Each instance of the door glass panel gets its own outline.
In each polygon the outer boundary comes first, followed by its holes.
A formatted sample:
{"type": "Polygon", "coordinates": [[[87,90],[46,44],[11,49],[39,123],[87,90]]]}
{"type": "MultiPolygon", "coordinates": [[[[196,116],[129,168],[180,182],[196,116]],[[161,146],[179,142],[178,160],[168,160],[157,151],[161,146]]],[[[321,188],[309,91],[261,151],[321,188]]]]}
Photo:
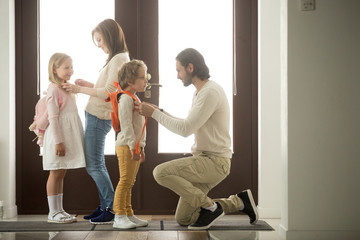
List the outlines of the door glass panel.
{"type": "MultiPolygon", "coordinates": [[[[48,84],[48,62],[52,54],[56,52],[62,52],[70,55],[73,60],[74,72],[70,82],[74,83],[75,79],[80,78],[95,83],[99,74],[99,71],[105,63],[107,56],[103,51],[95,46],[92,40],[91,33],[94,27],[100,22],[107,18],[114,18],[115,11],[114,8],[114,0],[40,0],[40,93],[46,91],[48,84]]],[[[82,94],[77,94],[77,105],[80,117],[85,126],[85,116],[84,112],[89,96],[82,94]]],[[[106,139],[105,148],[105,154],[115,154],[115,132],[111,130],[106,139]]]]}
{"type": "MultiPolygon", "coordinates": [[[[195,89],[191,84],[188,88],[184,87],[181,81],[177,79],[177,74],[175,68],[175,58],[179,52],[186,48],[195,48],[203,55],[210,70],[210,79],[220,84],[224,89],[227,95],[231,111],[233,106],[232,95],[233,71],[233,19],[232,21],[233,9],[232,0],[159,0],[159,81],[162,86],[160,89],[159,105],[173,115],[180,118],[185,118],[191,106],[192,97],[195,89]]],[[[189,152],[194,141],[194,136],[192,135],[186,138],[176,135],[159,125],[159,136],[158,151],[161,153],[185,153],[189,152]]],[[[232,139],[232,110],[231,112],[230,134],[232,139]]]]}

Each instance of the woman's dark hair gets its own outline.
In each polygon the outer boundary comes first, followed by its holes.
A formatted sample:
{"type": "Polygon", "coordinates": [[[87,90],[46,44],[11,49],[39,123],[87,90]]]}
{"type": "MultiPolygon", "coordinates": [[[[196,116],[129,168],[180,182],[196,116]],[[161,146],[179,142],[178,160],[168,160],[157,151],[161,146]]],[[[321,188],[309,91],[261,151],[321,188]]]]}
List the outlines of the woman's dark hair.
{"type": "Polygon", "coordinates": [[[119,53],[125,52],[129,52],[128,51],[127,45],[125,40],[125,36],[122,29],[118,23],[112,19],[105,19],[105,20],[101,22],[93,29],[92,34],[93,41],[96,46],[96,44],[94,38],[95,31],[101,34],[104,40],[109,51],[109,55],[105,65],[112,59],[112,57],[119,53]]]}
{"type": "Polygon", "coordinates": [[[182,66],[187,67],[189,63],[192,63],[194,67],[193,76],[198,76],[201,80],[210,79],[209,70],[202,55],[196,50],[192,48],[187,48],[179,53],[176,58],[176,60],[180,62],[182,66]]]}

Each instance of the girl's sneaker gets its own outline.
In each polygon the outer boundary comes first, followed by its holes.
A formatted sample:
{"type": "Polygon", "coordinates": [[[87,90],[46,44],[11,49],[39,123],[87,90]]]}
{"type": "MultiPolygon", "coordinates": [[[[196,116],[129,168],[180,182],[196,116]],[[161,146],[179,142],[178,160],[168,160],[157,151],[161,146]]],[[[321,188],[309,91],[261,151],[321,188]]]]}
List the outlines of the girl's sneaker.
{"type": "Polygon", "coordinates": [[[113,226],[114,228],[125,229],[131,229],[136,228],[136,224],[129,220],[129,218],[125,215],[115,215],[114,223],[113,226]]]}
{"type": "Polygon", "coordinates": [[[128,216],[128,219],[132,222],[136,224],[136,227],[144,227],[148,226],[148,221],[137,218],[134,214],[133,216],[128,216]]]}
{"type": "Polygon", "coordinates": [[[70,217],[65,216],[62,212],[56,212],[52,214],[49,214],[48,217],[48,222],[51,223],[72,223],[73,221],[74,220],[70,217]]]}

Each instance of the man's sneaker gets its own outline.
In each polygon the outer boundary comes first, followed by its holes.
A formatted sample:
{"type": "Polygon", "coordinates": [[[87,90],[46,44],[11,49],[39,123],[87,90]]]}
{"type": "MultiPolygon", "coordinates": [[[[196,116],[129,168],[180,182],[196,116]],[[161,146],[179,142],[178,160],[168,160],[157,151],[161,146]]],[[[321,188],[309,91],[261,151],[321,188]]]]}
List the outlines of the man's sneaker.
{"type": "Polygon", "coordinates": [[[131,229],[136,228],[136,224],[129,220],[128,216],[124,215],[115,215],[114,223],[113,226],[114,228],[125,229],[131,229]]]}
{"type": "Polygon", "coordinates": [[[111,209],[107,208],[97,217],[91,218],[90,222],[93,224],[113,224],[114,214],[109,210],[111,209]]]}
{"type": "Polygon", "coordinates": [[[258,219],[258,215],[257,208],[250,189],[246,190],[245,190],[237,194],[237,195],[242,201],[244,205],[244,209],[241,211],[243,212],[249,216],[251,225],[252,224],[256,224],[256,223],[258,219]]]}
{"type": "Polygon", "coordinates": [[[101,209],[99,205],[95,210],[94,212],[89,215],[84,216],[85,221],[86,220],[89,220],[93,218],[97,217],[101,215],[103,211],[101,209]]]}
{"type": "Polygon", "coordinates": [[[130,221],[136,224],[136,227],[144,227],[148,226],[148,221],[137,218],[134,214],[133,216],[127,216],[130,221]]]}
{"type": "Polygon", "coordinates": [[[188,226],[188,229],[203,230],[210,228],[215,222],[223,216],[224,216],[224,213],[222,208],[220,204],[216,202],[217,206],[217,209],[213,212],[209,210],[202,208],[201,209],[200,214],[196,222],[188,226]]]}

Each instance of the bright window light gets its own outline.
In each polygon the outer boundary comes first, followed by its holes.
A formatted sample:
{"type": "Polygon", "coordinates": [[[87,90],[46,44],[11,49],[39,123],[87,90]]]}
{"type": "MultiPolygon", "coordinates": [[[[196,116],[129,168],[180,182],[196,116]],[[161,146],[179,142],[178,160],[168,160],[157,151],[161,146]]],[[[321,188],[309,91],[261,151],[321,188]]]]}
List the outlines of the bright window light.
{"type": "MultiPolygon", "coordinates": [[[[74,74],[70,82],[74,82],[78,77],[94,83],[96,82],[100,71],[104,64],[107,56],[103,51],[95,46],[92,40],[91,32],[97,24],[107,18],[114,18],[114,0],[40,0],[40,88],[41,92],[46,91],[48,84],[48,63],[51,56],[56,52],[62,52],[70,55],[73,60],[74,74]]],[[[82,94],[77,94],[77,105],[82,122],[85,124],[85,116],[84,112],[89,96],[82,94]]],[[[105,149],[105,154],[115,154],[115,134],[112,129],[106,138],[105,149]]]]}
{"type": "MultiPolygon", "coordinates": [[[[160,94],[159,105],[172,115],[181,118],[186,118],[188,111],[191,106],[192,97],[195,90],[192,84],[188,87],[184,87],[182,83],[177,77],[177,73],[175,69],[175,58],[180,51],[189,47],[197,49],[204,57],[210,71],[210,79],[220,84],[224,89],[227,95],[230,106],[230,110],[232,110],[233,54],[233,22],[232,17],[233,9],[232,0],[159,0],[159,65],[160,77],[159,81],[163,86],[160,90],[160,94]]],[[[158,151],[161,153],[189,153],[194,140],[194,135],[184,138],[169,131],[165,128],[159,125],[159,146],[158,151]]],[[[230,134],[232,138],[232,111],[231,112],[230,134]]]]}

